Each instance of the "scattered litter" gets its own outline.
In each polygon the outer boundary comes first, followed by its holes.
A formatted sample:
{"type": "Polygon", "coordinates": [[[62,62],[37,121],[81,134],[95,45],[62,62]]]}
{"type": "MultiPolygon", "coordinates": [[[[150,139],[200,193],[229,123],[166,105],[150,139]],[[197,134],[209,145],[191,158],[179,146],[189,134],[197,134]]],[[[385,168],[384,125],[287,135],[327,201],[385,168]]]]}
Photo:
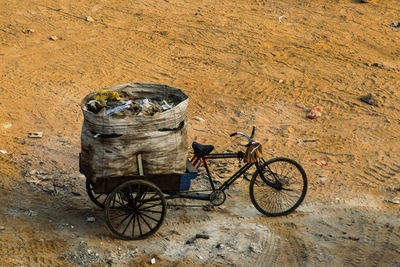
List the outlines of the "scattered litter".
{"type": "Polygon", "coordinates": [[[57,36],[51,36],[50,35],[49,40],[56,41],[59,39],[57,36]]]}
{"type": "Polygon", "coordinates": [[[197,257],[201,260],[204,258],[200,255],[197,255],[197,257]]]}
{"type": "Polygon", "coordinates": [[[198,238],[209,239],[209,235],[205,234],[196,234],[196,236],[194,237],[198,238]]]}
{"type": "Polygon", "coordinates": [[[306,116],[310,119],[316,119],[321,117],[322,115],[323,108],[319,106],[314,106],[311,110],[309,114],[306,116]]]}
{"type": "Polygon", "coordinates": [[[400,204],[400,197],[395,197],[391,199],[387,199],[384,201],[394,204],[400,204]]]}
{"type": "Polygon", "coordinates": [[[95,21],[92,17],[88,16],[84,19],[88,22],[94,22],[95,21]]]}
{"type": "Polygon", "coordinates": [[[196,239],[196,237],[193,237],[189,239],[184,243],[186,244],[190,244],[194,243],[194,242],[196,239]]]}
{"type": "Polygon", "coordinates": [[[216,248],[221,249],[223,249],[225,247],[224,244],[217,244],[216,248]]]}
{"type": "Polygon", "coordinates": [[[318,165],[322,167],[324,167],[328,165],[328,164],[325,160],[320,159],[313,161],[318,165]]]}
{"type": "Polygon", "coordinates": [[[259,254],[262,253],[262,250],[260,245],[255,243],[251,243],[249,247],[249,251],[255,253],[259,254]]]}
{"type": "Polygon", "coordinates": [[[317,139],[303,139],[303,142],[316,142],[319,140],[317,139]]]}
{"type": "Polygon", "coordinates": [[[300,103],[298,103],[295,105],[299,108],[307,110],[309,109],[304,105],[300,103]]]}
{"type": "Polygon", "coordinates": [[[30,132],[29,134],[28,132],[28,137],[31,138],[41,138],[43,137],[43,133],[41,132],[30,132]]]}
{"type": "Polygon", "coordinates": [[[202,122],[204,122],[206,121],[202,118],[197,116],[193,118],[194,120],[202,122]]]}
{"type": "Polygon", "coordinates": [[[290,26],[294,24],[291,23],[286,23],[282,21],[283,18],[287,18],[285,17],[287,16],[283,15],[278,18],[278,19],[280,23],[286,25],[290,26]]]}
{"type": "Polygon", "coordinates": [[[3,128],[7,129],[12,127],[12,124],[10,123],[6,124],[5,125],[4,123],[3,128]]]}
{"type": "Polygon", "coordinates": [[[0,150],[0,153],[5,154],[7,154],[7,151],[5,150],[0,150]]]}
{"type": "Polygon", "coordinates": [[[381,69],[385,68],[385,65],[383,63],[375,62],[376,63],[372,63],[371,66],[381,68],[381,69]]]}
{"type": "Polygon", "coordinates": [[[150,262],[152,265],[156,263],[156,262],[155,258],[152,258],[150,262]]]}
{"type": "Polygon", "coordinates": [[[86,221],[89,222],[95,222],[95,217],[87,217],[86,221]]]}
{"type": "Polygon", "coordinates": [[[195,240],[199,238],[205,239],[209,239],[209,235],[205,234],[196,234],[196,236],[195,237],[191,237],[191,238],[187,240],[185,244],[190,244],[194,243],[195,240]]]}
{"type": "Polygon", "coordinates": [[[376,105],[377,103],[377,99],[373,97],[372,93],[370,93],[364,96],[360,97],[360,100],[371,105],[376,105]]]}
{"type": "Polygon", "coordinates": [[[391,23],[390,26],[393,27],[397,28],[400,27],[400,22],[396,23],[391,23]]]}
{"type": "Polygon", "coordinates": [[[99,254],[89,248],[87,243],[85,241],[81,241],[76,249],[72,250],[67,254],[62,255],[73,264],[70,265],[75,266],[99,266],[98,262],[100,259],[99,254]]]}
{"type": "Polygon", "coordinates": [[[35,211],[31,210],[27,210],[25,213],[26,215],[34,217],[38,215],[37,214],[35,211]]]}
{"type": "Polygon", "coordinates": [[[280,85],[281,84],[285,81],[281,79],[279,81],[280,85]]]}
{"type": "Polygon", "coordinates": [[[24,29],[21,31],[25,34],[30,34],[35,32],[35,30],[33,29],[24,29]]]}

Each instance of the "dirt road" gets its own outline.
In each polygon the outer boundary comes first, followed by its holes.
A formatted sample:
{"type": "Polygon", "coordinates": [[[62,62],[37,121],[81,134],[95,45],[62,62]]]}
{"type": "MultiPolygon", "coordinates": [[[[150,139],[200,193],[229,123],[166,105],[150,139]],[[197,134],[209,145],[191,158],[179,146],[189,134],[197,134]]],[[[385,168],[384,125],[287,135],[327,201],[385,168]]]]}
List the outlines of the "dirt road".
{"type": "Polygon", "coordinates": [[[310,1],[183,1],[179,0],[141,1],[0,1],[0,149],[7,153],[0,153],[0,266],[149,266],[153,257],[157,266],[400,266],[400,135],[400,48],[400,29],[389,25],[399,22],[400,9],[396,0],[363,2],[342,0],[310,1]],[[215,145],[218,152],[234,147],[228,135],[236,130],[249,131],[253,125],[257,126],[256,138],[263,143],[265,157],[284,156],[294,158],[303,165],[309,178],[309,191],[303,204],[290,216],[278,218],[263,217],[252,207],[248,194],[248,184],[245,180],[231,188],[227,202],[223,206],[207,212],[200,209],[169,209],[165,223],[154,237],[138,242],[124,242],[112,237],[105,225],[104,214],[91,203],[85,192],[85,181],[78,171],[82,118],[79,103],[90,91],[127,82],[145,82],[165,84],[180,88],[189,95],[189,138],[198,142],[215,145]],[[310,108],[316,105],[323,107],[321,119],[308,119],[306,110],[298,108],[296,103],[310,108]],[[360,97],[372,92],[378,103],[374,106],[360,101],[360,97]],[[211,239],[198,239],[192,245],[185,242],[198,233],[208,233],[211,239]],[[28,132],[43,132],[43,138],[28,138],[28,132]],[[323,168],[313,161],[323,159],[329,164],[323,168]],[[87,217],[94,217],[96,222],[87,222],[87,217]],[[202,117],[204,122],[192,118],[202,117]]]}

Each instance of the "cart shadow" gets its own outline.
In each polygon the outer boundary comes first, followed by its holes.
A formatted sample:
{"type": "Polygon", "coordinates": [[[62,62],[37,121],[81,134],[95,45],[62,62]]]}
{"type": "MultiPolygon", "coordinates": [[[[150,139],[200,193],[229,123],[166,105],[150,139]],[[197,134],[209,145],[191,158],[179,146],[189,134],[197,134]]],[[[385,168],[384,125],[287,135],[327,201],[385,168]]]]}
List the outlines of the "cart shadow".
{"type": "Polygon", "coordinates": [[[22,224],[15,225],[16,231],[18,227],[24,227],[25,222],[34,228],[35,232],[47,231],[57,232],[63,235],[78,237],[82,237],[94,235],[108,237],[112,236],[107,229],[104,217],[104,211],[93,204],[82,189],[79,196],[68,193],[56,195],[43,192],[34,192],[30,187],[22,186],[23,188],[19,187],[19,190],[4,192],[0,198],[5,205],[0,209],[1,213],[6,216],[6,219],[11,225],[14,220],[18,220],[22,224]]]}

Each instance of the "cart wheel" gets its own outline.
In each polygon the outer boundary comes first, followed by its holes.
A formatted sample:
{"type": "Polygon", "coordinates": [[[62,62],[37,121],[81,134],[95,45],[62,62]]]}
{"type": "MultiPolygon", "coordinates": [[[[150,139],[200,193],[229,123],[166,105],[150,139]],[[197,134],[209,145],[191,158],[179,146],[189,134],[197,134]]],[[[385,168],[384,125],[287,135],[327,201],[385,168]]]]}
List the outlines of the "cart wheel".
{"type": "Polygon", "coordinates": [[[151,235],[159,229],[162,223],[166,213],[166,201],[164,196],[160,189],[155,185],[149,182],[141,180],[132,180],[124,183],[115,188],[110,194],[105,203],[105,212],[107,225],[113,233],[121,239],[132,240],[143,239],[151,235]]]}
{"type": "Polygon", "coordinates": [[[104,209],[106,200],[109,194],[98,194],[94,192],[94,190],[93,186],[89,180],[90,179],[86,179],[86,189],[89,197],[92,201],[95,204],[99,207],[103,209],[104,209]]]}

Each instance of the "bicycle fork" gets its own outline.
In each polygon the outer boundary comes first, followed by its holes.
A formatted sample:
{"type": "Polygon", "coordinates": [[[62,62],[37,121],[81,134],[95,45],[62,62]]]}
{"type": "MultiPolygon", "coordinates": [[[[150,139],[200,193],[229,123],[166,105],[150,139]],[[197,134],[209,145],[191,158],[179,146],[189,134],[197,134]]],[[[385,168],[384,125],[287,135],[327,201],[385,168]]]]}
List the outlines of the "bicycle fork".
{"type": "Polygon", "coordinates": [[[262,160],[265,166],[263,166],[261,166],[259,161],[256,162],[256,167],[261,178],[263,182],[277,190],[282,190],[282,184],[279,180],[274,172],[272,172],[272,171],[268,165],[265,165],[265,162],[263,159],[262,160]],[[264,175],[265,167],[266,166],[268,172],[274,177],[275,182],[273,183],[267,179],[266,179],[264,175]]]}

